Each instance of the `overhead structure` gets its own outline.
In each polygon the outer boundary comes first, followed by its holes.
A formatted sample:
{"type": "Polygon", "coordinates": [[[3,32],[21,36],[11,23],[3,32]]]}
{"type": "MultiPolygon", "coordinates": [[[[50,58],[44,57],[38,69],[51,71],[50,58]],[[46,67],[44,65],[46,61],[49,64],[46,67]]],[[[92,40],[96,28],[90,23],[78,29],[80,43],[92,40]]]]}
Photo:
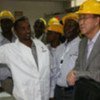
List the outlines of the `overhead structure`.
{"type": "Polygon", "coordinates": [[[49,1],[54,2],[61,2],[66,1],[66,2],[70,0],[16,0],[19,1],[42,1],[40,2],[44,1],[48,1],[51,2],[49,1]]]}

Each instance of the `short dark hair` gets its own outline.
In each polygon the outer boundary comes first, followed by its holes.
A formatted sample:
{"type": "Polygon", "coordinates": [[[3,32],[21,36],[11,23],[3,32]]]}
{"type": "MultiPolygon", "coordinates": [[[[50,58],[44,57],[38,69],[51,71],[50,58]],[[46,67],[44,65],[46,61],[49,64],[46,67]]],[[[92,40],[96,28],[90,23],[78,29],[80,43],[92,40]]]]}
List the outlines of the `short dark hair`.
{"type": "Polygon", "coordinates": [[[17,29],[19,22],[24,21],[29,19],[25,16],[23,16],[21,17],[15,21],[14,26],[14,30],[18,30],[17,29]]]}

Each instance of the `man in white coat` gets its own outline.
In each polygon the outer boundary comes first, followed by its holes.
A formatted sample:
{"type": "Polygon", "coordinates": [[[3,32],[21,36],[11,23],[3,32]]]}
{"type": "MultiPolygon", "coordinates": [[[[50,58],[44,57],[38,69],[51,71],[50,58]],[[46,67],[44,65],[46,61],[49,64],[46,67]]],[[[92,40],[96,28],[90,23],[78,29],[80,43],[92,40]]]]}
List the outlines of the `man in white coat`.
{"type": "Polygon", "coordinates": [[[15,21],[14,25],[14,29],[18,38],[15,42],[16,43],[11,43],[4,45],[0,47],[0,63],[6,63],[9,67],[12,73],[13,81],[14,81],[14,85],[13,94],[16,100],[49,100],[49,91],[50,73],[50,67],[49,56],[49,52],[47,48],[43,43],[36,39],[32,39],[31,36],[31,30],[29,22],[27,18],[26,17],[22,17],[15,21]]]}

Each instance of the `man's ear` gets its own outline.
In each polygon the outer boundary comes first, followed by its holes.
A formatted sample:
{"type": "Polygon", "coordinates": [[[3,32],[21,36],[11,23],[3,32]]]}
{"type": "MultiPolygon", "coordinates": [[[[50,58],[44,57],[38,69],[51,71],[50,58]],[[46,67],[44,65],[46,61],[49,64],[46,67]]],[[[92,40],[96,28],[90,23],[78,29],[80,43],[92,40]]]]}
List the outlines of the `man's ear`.
{"type": "Polygon", "coordinates": [[[95,24],[96,26],[99,25],[100,27],[100,17],[95,18],[97,19],[95,24]]]}

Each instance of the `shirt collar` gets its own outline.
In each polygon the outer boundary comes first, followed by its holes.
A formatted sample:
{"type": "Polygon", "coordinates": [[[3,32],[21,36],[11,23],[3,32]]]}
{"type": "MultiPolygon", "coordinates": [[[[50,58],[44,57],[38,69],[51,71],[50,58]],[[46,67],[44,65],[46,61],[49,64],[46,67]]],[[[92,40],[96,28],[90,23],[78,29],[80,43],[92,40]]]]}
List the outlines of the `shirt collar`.
{"type": "Polygon", "coordinates": [[[94,36],[92,40],[88,40],[88,45],[90,42],[95,43],[97,39],[100,34],[100,29],[95,36],[94,36]]]}
{"type": "Polygon", "coordinates": [[[80,37],[78,35],[77,37],[73,39],[73,40],[68,43],[67,44],[67,39],[64,44],[66,47],[67,45],[75,42],[79,39],[80,41],[80,37]]]}

